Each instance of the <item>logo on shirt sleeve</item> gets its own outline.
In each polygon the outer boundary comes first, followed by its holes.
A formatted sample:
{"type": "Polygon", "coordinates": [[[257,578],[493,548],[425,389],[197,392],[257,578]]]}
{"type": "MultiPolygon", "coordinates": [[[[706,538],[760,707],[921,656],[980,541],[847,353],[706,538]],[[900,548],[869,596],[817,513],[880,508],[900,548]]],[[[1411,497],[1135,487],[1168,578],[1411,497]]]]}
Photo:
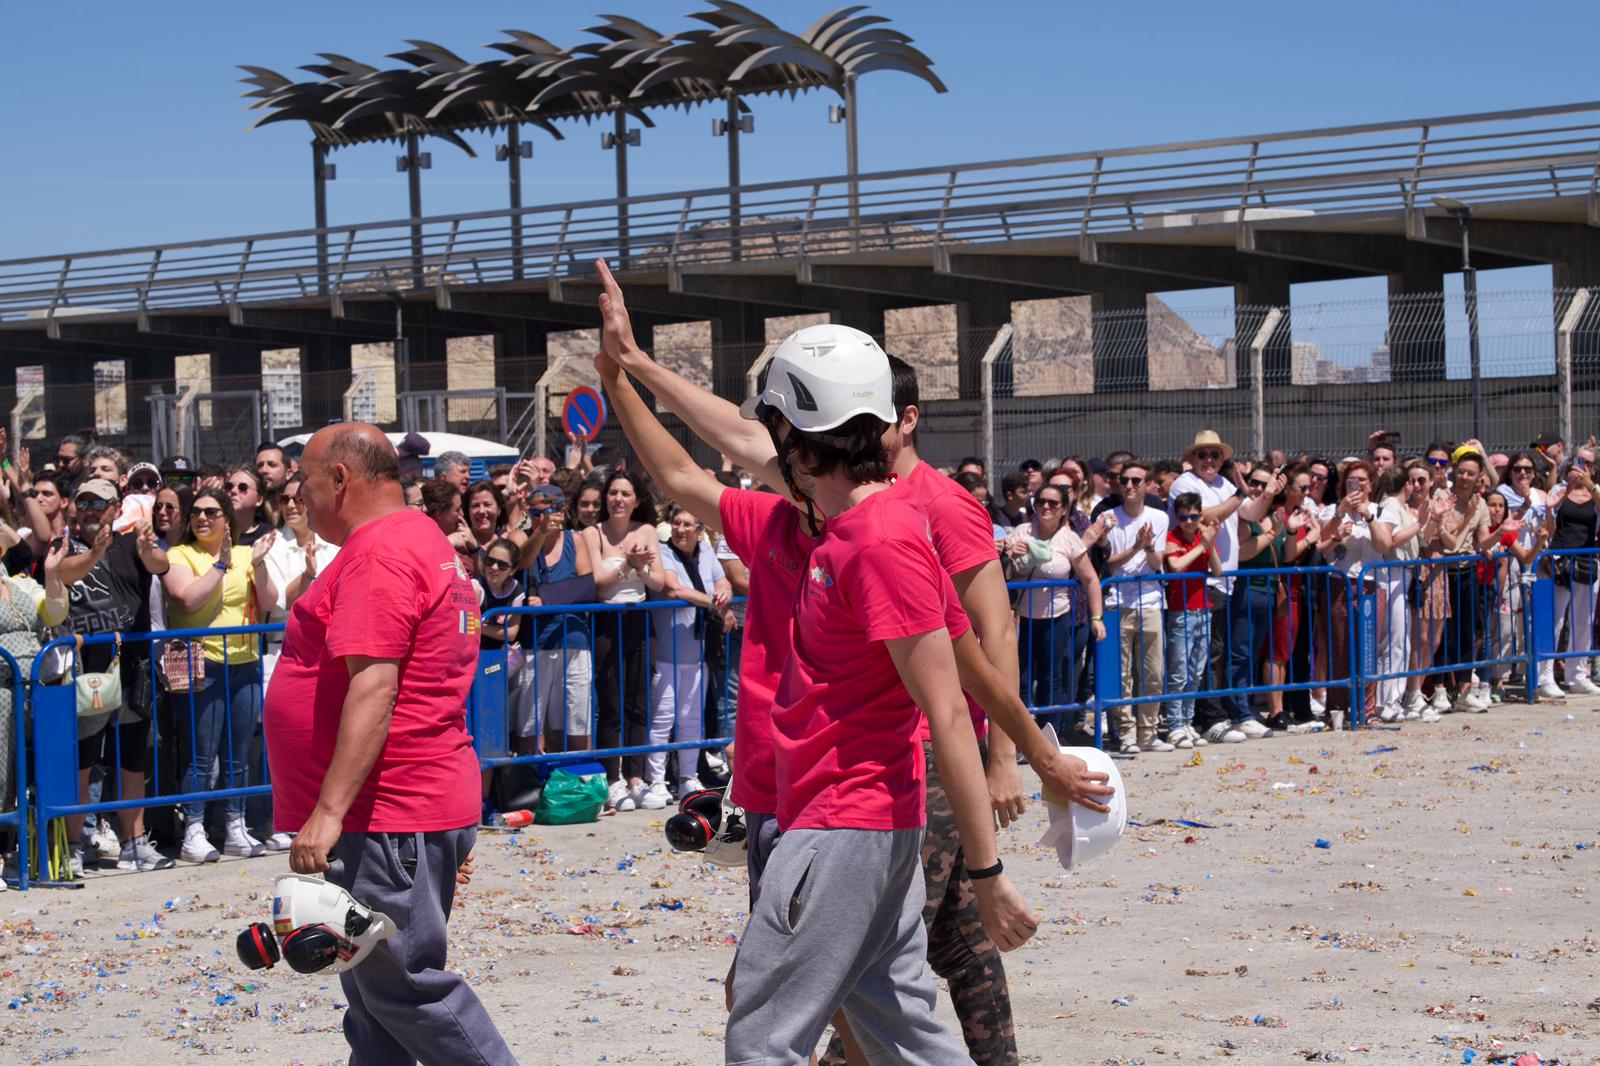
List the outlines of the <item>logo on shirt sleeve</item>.
{"type": "Polygon", "coordinates": [[[458,633],[476,637],[479,633],[480,617],[478,612],[470,610],[463,610],[458,612],[458,633]]]}

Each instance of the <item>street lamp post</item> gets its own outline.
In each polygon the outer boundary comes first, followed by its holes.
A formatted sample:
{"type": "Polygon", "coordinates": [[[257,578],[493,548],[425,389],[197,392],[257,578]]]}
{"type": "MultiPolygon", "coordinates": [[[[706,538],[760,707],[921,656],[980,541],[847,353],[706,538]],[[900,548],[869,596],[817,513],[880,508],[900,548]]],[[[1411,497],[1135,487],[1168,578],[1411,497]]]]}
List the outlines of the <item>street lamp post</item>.
{"type": "Polygon", "coordinates": [[[1481,442],[1484,438],[1485,422],[1482,383],[1477,283],[1475,269],[1471,266],[1469,230],[1471,210],[1468,205],[1450,198],[1436,197],[1434,203],[1458,221],[1461,239],[1463,287],[1469,334],[1472,419],[1473,437],[1481,442]]]}

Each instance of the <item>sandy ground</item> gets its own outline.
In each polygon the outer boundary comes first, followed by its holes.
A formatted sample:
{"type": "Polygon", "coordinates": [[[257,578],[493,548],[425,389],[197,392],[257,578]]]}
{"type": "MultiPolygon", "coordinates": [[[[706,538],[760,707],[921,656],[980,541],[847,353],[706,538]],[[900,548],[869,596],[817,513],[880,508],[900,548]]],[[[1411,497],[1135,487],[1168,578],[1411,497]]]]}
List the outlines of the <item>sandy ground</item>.
{"type": "MultiPolygon", "coordinates": [[[[1463,1062],[1600,1063],[1600,936],[1591,897],[1600,860],[1593,767],[1600,752],[1600,699],[1511,708],[1397,730],[1284,737],[1248,744],[1123,761],[1136,828],[1111,854],[1069,875],[1033,846],[1043,827],[1038,807],[1004,837],[1004,858],[1044,923],[1035,939],[1006,958],[1023,1060],[1055,1064],[1148,1064],[1229,1057],[1256,1062],[1463,1062]],[[1215,828],[1189,829],[1162,820],[1193,819],[1215,828]]],[[[470,978],[524,1062],[717,1064],[723,1017],[720,983],[744,915],[745,877],[704,866],[665,848],[657,818],[638,812],[588,826],[494,833],[479,839],[477,881],[461,895],[452,926],[452,962],[470,978]]],[[[83,890],[10,891],[0,904],[0,1061],[25,1064],[96,1058],[188,1063],[219,1055],[263,1064],[343,1062],[339,984],[279,970],[249,973],[234,958],[233,937],[249,920],[266,917],[270,879],[287,860],[267,857],[162,873],[96,875],[83,890]]]]}

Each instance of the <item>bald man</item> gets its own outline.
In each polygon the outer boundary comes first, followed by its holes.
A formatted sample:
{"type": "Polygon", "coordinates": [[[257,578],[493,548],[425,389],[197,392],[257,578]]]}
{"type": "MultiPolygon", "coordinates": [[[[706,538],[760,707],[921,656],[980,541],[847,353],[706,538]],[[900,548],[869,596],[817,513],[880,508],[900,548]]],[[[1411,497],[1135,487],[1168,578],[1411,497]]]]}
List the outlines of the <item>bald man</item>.
{"type": "Polygon", "coordinates": [[[473,846],[480,809],[480,770],[465,723],[465,706],[477,659],[480,623],[475,591],[454,550],[431,518],[404,505],[396,452],[378,428],[351,422],[325,428],[314,434],[302,457],[302,496],[312,530],[341,551],[294,604],[266,699],[265,722],[277,830],[298,833],[290,852],[291,870],[335,879],[358,900],[393,919],[397,931],[359,966],[339,975],[349,1005],[343,1022],[353,1064],[469,1063],[512,1064],[515,1058],[482,1004],[460,976],[446,969],[446,929],[459,867],[473,846]],[[343,867],[330,875],[330,855],[343,867]]]}

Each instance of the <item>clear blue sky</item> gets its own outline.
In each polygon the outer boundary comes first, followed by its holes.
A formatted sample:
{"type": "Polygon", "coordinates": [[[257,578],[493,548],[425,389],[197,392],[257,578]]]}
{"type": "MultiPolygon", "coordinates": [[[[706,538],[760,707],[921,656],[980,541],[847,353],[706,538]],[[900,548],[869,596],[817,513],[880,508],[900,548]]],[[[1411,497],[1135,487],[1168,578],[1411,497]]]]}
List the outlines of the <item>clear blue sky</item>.
{"type": "MultiPolygon", "coordinates": [[[[869,170],[1587,100],[1595,95],[1591,6],[1577,3],[1345,3],[1335,6],[1275,2],[1074,4],[1030,0],[980,4],[941,0],[883,0],[874,4],[931,55],[951,92],[937,96],[920,81],[886,72],[865,78],[861,96],[863,168],[869,170]]],[[[686,26],[697,0],[584,0],[556,3],[283,0],[270,6],[168,0],[152,5],[31,4],[11,11],[0,83],[7,147],[0,173],[0,259],[310,226],[308,133],[292,123],[250,132],[235,64],[259,64],[287,74],[322,50],[381,64],[410,37],[433,39],[472,59],[505,28],[524,28],[563,44],[578,43],[601,11],[632,15],[665,30],[686,26]]],[[[842,129],[825,122],[830,94],[754,100],[758,129],[744,144],[746,181],[774,180],[843,171],[842,129]]],[[[663,115],[630,160],[637,192],[716,185],[725,180],[723,144],[709,136],[710,110],[663,115]]],[[[564,143],[532,130],[537,155],[526,173],[528,203],[610,196],[613,159],[599,148],[599,127],[568,124],[564,143]]],[[[394,170],[393,146],[369,145],[337,152],[330,216],[335,223],[405,216],[405,182],[394,170]]],[[[486,137],[475,160],[436,142],[423,200],[429,214],[504,206],[504,173],[486,137]]],[[[805,0],[761,0],[751,5],[797,31],[833,5],[805,0]]],[[[1325,296],[1378,294],[1358,281],[1325,296]]]]}

